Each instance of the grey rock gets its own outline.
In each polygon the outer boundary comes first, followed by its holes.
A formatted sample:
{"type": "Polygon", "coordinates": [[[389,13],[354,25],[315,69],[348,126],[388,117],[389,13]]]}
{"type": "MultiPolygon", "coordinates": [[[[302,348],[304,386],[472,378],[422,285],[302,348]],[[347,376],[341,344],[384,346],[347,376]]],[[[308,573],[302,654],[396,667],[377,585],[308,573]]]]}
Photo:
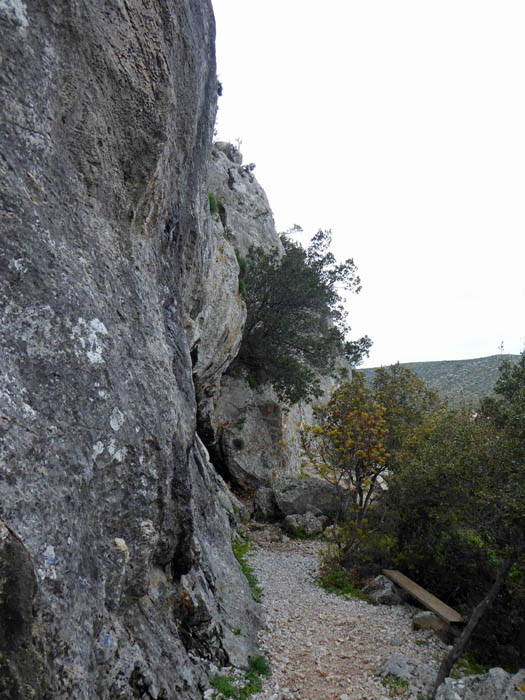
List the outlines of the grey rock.
{"type": "MultiPolygon", "coordinates": [[[[245,257],[252,246],[284,252],[266,195],[249,166],[242,166],[242,156],[235,146],[219,141],[213,148],[209,176],[209,190],[215,194],[220,214],[214,223],[215,247],[207,254],[213,259],[208,276],[204,281],[207,303],[197,315],[198,302],[189,304],[193,320],[185,318],[194,364],[194,377],[197,391],[199,431],[221,473],[238,486],[248,489],[257,488],[282,475],[299,475],[303,459],[298,432],[300,424],[312,420],[312,406],[304,402],[290,408],[282,404],[270,385],[252,388],[240,372],[234,376],[222,376],[238,349],[245,317],[245,309],[238,291],[238,265],[234,250],[245,257]]],[[[334,385],[333,377],[320,377],[322,392],[321,400],[327,399],[334,385]]],[[[341,369],[348,368],[341,359],[341,369]]]]}
{"type": "Polygon", "coordinates": [[[469,676],[459,679],[447,678],[439,687],[436,696],[436,700],[522,700],[524,694],[523,687],[525,683],[525,668],[513,675],[500,668],[491,668],[487,674],[469,676]]]}
{"type": "Polygon", "coordinates": [[[209,212],[207,175],[216,105],[214,21],[210,2],[119,2],[0,2],[2,39],[0,228],[2,240],[0,264],[0,460],[2,536],[1,555],[2,615],[17,615],[16,634],[0,632],[3,688],[12,697],[45,697],[79,699],[144,697],[192,700],[204,686],[209,661],[243,663],[255,647],[258,614],[230,545],[233,506],[196,436],[197,410],[191,352],[196,350],[194,373],[204,392],[215,392],[217,378],[234,354],[244,313],[235,288],[234,252],[225,247],[222,268],[219,232],[209,212]],[[221,296],[210,270],[212,263],[228,277],[226,289],[235,291],[227,320],[207,315],[208,298],[221,296]],[[232,634],[232,624],[244,630],[242,637],[232,634]]]}
{"type": "Polygon", "coordinates": [[[308,513],[291,515],[286,516],[283,523],[283,528],[288,534],[295,535],[301,532],[308,536],[315,536],[321,534],[323,530],[323,524],[321,519],[317,517],[309,511],[308,513]]]}
{"type": "MultiPolygon", "coordinates": [[[[222,376],[236,355],[240,346],[246,315],[246,309],[239,292],[239,265],[232,245],[223,235],[221,221],[213,221],[209,254],[211,259],[207,274],[203,275],[202,283],[198,290],[198,294],[204,294],[205,304],[194,320],[186,313],[184,324],[190,348],[193,367],[193,376],[198,405],[199,428],[204,432],[209,431],[208,424],[219,394],[222,376]]],[[[189,301],[186,294],[186,305],[190,310],[199,305],[189,301]]]]}
{"type": "Polygon", "coordinates": [[[450,626],[435,614],[429,611],[422,611],[413,616],[412,622],[414,629],[430,629],[436,632],[436,633],[446,644],[450,643],[452,634],[450,626]]]}
{"type": "Polygon", "coordinates": [[[243,159],[242,155],[240,151],[237,147],[230,143],[226,142],[216,141],[214,144],[214,148],[219,151],[225,154],[229,161],[237,165],[241,165],[243,159]]]}
{"type": "Polygon", "coordinates": [[[409,690],[415,697],[419,693],[424,695],[431,692],[435,683],[437,673],[433,668],[423,663],[400,654],[395,654],[380,665],[375,671],[376,675],[383,677],[392,677],[407,681],[409,690]]]}
{"type": "Polygon", "coordinates": [[[34,642],[33,629],[33,608],[37,585],[30,556],[23,544],[7,527],[0,519],[0,651],[0,697],[38,697],[44,692],[41,680],[43,673],[43,657],[34,642]]]}
{"type": "Polygon", "coordinates": [[[311,513],[317,516],[323,515],[329,518],[333,518],[341,504],[341,495],[335,486],[323,480],[314,478],[278,477],[272,485],[275,501],[278,509],[282,516],[300,514],[311,513]]]}
{"type": "Polygon", "coordinates": [[[237,149],[230,144],[219,143],[214,145],[209,175],[209,189],[215,194],[226,236],[244,257],[252,246],[259,246],[268,251],[273,248],[284,250],[276,231],[274,219],[266,194],[254,175],[241,165],[242,157],[237,149]]]}
{"type": "Polygon", "coordinates": [[[253,504],[253,518],[259,521],[266,522],[275,520],[278,516],[278,511],[275,502],[272,489],[268,487],[259,487],[255,492],[253,504]]]}
{"type": "Polygon", "coordinates": [[[375,604],[394,605],[401,604],[402,599],[396,586],[386,577],[382,575],[379,575],[369,584],[363,589],[365,593],[369,594],[369,601],[375,604]]]}
{"type": "Polygon", "coordinates": [[[285,446],[285,413],[271,389],[257,392],[251,389],[246,381],[240,377],[224,376],[221,381],[221,392],[211,420],[214,426],[211,446],[207,443],[214,462],[223,463],[224,471],[233,482],[244,488],[256,488],[261,485],[268,486],[272,479],[295,468],[287,459],[288,455],[285,446]]]}

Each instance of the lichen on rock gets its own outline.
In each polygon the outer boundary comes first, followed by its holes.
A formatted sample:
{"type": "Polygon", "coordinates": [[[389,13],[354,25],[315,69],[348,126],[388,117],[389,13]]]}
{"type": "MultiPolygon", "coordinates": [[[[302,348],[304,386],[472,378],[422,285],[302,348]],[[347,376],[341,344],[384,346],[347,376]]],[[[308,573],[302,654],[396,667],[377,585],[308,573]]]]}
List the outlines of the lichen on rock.
{"type": "Polygon", "coordinates": [[[0,3],[3,73],[0,106],[2,116],[0,218],[3,245],[0,261],[0,474],[2,498],[0,514],[8,534],[2,541],[2,584],[10,588],[4,614],[19,616],[16,635],[2,637],[2,681],[12,697],[87,698],[196,698],[205,681],[209,663],[244,662],[255,642],[258,611],[230,549],[231,526],[225,486],[214,474],[196,434],[197,410],[191,352],[199,345],[195,377],[207,391],[234,355],[244,310],[236,288],[234,251],[221,248],[221,237],[209,214],[207,177],[216,107],[215,26],[210,2],[147,3],[129,0],[125,4],[75,0],[40,3],[32,1],[0,3]],[[228,632],[231,596],[244,599],[245,635],[238,639],[228,632]],[[208,298],[225,291],[232,311],[223,324],[209,312],[208,298]],[[230,281],[224,291],[209,274],[223,253],[230,281]],[[184,606],[185,592],[194,612],[184,606]]]}

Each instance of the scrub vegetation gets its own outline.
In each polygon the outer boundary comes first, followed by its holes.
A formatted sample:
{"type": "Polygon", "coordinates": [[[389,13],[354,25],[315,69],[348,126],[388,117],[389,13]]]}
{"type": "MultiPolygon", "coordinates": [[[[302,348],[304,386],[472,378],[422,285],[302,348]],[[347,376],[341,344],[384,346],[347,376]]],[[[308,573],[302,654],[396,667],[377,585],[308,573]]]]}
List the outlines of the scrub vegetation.
{"type": "Polygon", "coordinates": [[[399,569],[463,614],[468,623],[455,646],[444,660],[439,677],[440,683],[466,651],[484,665],[502,665],[513,671],[522,661],[519,639],[523,637],[525,614],[525,393],[525,350],[517,363],[502,361],[493,395],[482,400],[476,410],[467,403],[453,409],[442,403],[417,375],[398,365],[376,371],[372,384],[366,384],[360,374],[335,389],[328,403],[315,407],[313,424],[302,427],[304,455],[322,476],[341,490],[341,507],[330,552],[324,556],[323,585],[342,588],[359,585],[385,568],[399,569]]]}
{"type": "Polygon", "coordinates": [[[252,387],[271,383],[283,401],[292,404],[319,394],[319,375],[336,375],[338,368],[338,358],[345,357],[355,367],[370,350],[371,340],[366,336],[356,341],[346,340],[350,330],[340,290],[357,294],[361,287],[355,264],[351,258],[339,264],[330,250],[331,236],[330,231],[319,231],[306,249],[285,235],[281,236],[284,253],[276,248],[269,253],[260,248],[250,249],[245,266],[239,256],[243,297],[248,311],[240,351],[231,371],[244,370],[252,387]]]}

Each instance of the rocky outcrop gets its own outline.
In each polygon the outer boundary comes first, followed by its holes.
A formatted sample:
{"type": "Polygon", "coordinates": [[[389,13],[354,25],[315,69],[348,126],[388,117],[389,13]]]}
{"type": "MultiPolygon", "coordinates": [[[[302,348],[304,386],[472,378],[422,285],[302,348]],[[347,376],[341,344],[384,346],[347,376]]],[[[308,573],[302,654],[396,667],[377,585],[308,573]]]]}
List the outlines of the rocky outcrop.
{"type": "Polygon", "coordinates": [[[282,520],[286,529],[293,531],[299,528],[309,535],[317,534],[326,528],[327,522],[333,522],[340,509],[345,510],[345,503],[340,500],[345,496],[334,485],[318,478],[308,477],[279,477],[271,482],[270,486],[261,486],[255,492],[253,503],[253,517],[257,520],[264,522],[282,520]]]}
{"type": "Polygon", "coordinates": [[[0,25],[2,36],[1,141],[0,378],[0,550],[1,692],[12,698],[196,698],[204,684],[208,661],[244,663],[254,647],[257,610],[229,546],[234,512],[226,489],[213,470],[196,435],[197,406],[192,371],[192,353],[196,380],[212,395],[218,377],[235,353],[244,311],[237,294],[233,253],[225,246],[209,213],[207,175],[216,105],[213,16],[210,3],[79,0],[48,2],[6,0],[0,3],[0,25]],[[224,294],[230,309],[228,319],[209,315],[208,298],[224,294]],[[224,291],[211,276],[212,264],[226,276],[224,291]]]}
{"type": "Polygon", "coordinates": [[[340,504],[343,494],[334,485],[318,478],[297,478],[281,477],[274,482],[272,486],[275,501],[278,511],[284,516],[289,515],[311,513],[318,516],[323,515],[332,520],[341,507],[344,511],[344,504],[340,504]]]}
{"type": "Polygon", "coordinates": [[[322,533],[327,520],[326,516],[316,517],[311,511],[304,514],[290,515],[285,517],[283,524],[283,528],[285,532],[293,536],[299,537],[303,536],[312,537],[318,536],[322,533]]]}
{"type": "Polygon", "coordinates": [[[525,690],[525,669],[513,675],[500,668],[491,668],[487,674],[470,676],[459,679],[446,678],[437,691],[436,700],[522,700],[525,690]]]}
{"type": "Polygon", "coordinates": [[[368,599],[372,604],[395,605],[399,605],[404,600],[400,589],[395,586],[388,578],[382,575],[379,575],[369,584],[362,591],[368,595],[368,599]]]}
{"type": "Polygon", "coordinates": [[[432,692],[433,687],[436,681],[437,673],[432,667],[416,659],[410,658],[402,654],[395,654],[379,665],[375,674],[385,679],[386,686],[389,684],[395,687],[403,688],[409,697],[415,699],[419,697],[428,697],[432,692]]]}
{"type": "Polygon", "coordinates": [[[449,644],[453,642],[454,640],[453,630],[450,625],[440,618],[436,614],[429,611],[422,611],[414,615],[413,622],[414,629],[429,629],[434,631],[441,639],[444,643],[449,644]]]}
{"type": "Polygon", "coordinates": [[[254,164],[242,165],[242,155],[236,147],[229,143],[217,142],[214,146],[210,171],[209,185],[218,202],[219,216],[224,228],[225,235],[244,257],[252,246],[261,247],[267,251],[275,247],[282,249],[276,230],[272,212],[266,194],[253,173],[254,164]]]}
{"type": "MultiPolygon", "coordinates": [[[[231,144],[220,142],[213,144],[209,186],[217,201],[218,209],[215,225],[219,255],[212,267],[208,282],[210,305],[200,318],[209,318],[210,325],[217,325],[215,337],[229,339],[227,345],[232,350],[227,357],[216,357],[213,347],[207,351],[199,340],[194,341],[195,371],[199,412],[199,428],[212,455],[214,462],[229,481],[244,489],[254,489],[284,475],[299,476],[303,459],[298,432],[301,424],[312,420],[312,404],[303,402],[291,407],[283,404],[270,386],[252,387],[241,372],[227,376],[221,376],[237,350],[244,318],[236,303],[232,306],[232,301],[241,298],[237,292],[239,269],[235,256],[245,257],[252,246],[283,251],[266,195],[253,173],[253,164],[243,166],[241,152],[231,144]]],[[[327,399],[334,385],[334,379],[320,376],[322,394],[320,401],[327,399]]],[[[341,360],[341,371],[349,370],[341,360]]]]}

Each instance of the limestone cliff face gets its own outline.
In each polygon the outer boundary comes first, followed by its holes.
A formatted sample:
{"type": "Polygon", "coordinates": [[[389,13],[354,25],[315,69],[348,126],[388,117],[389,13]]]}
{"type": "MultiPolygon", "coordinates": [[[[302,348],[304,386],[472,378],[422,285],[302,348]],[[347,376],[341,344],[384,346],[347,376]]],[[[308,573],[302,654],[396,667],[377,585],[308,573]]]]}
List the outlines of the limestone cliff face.
{"type": "MultiPolygon", "coordinates": [[[[195,368],[199,415],[199,428],[211,452],[214,463],[230,481],[244,488],[253,488],[284,475],[299,475],[302,461],[298,435],[299,424],[312,420],[312,406],[304,402],[289,409],[282,404],[270,386],[252,388],[242,376],[222,375],[227,366],[220,357],[215,358],[221,363],[221,371],[213,373],[213,381],[202,369],[200,349],[195,368]]],[[[266,195],[253,173],[253,167],[243,165],[241,153],[231,144],[220,142],[213,147],[208,186],[217,198],[219,209],[215,229],[220,242],[218,249],[222,254],[210,269],[210,278],[216,284],[227,282],[230,287],[232,268],[225,260],[235,261],[233,272],[238,276],[238,267],[233,252],[236,247],[241,255],[246,255],[252,246],[260,247],[267,251],[276,248],[284,252],[266,195]]],[[[222,293],[209,294],[210,307],[206,313],[215,322],[226,322],[230,338],[235,338],[235,348],[240,340],[234,333],[235,321],[231,311],[232,297],[224,293],[224,286],[222,293]]],[[[334,384],[332,378],[321,378],[322,400],[327,399],[334,384]]],[[[206,357],[214,356],[208,349],[203,352],[206,357]]],[[[236,318],[238,322],[245,322],[239,313],[236,318]]],[[[215,337],[224,337],[218,332],[215,337]]],[[[235,301],[241,297],[236,293],[235,301]]],[[[210,343],[214,335],[209,335],[210,343]]]]}
{"type": "Polygon", "coordinates": [[[2,45],[1,124],[0,395],[0,696],[12,698],[196,698],[203,686],[207,660],[242,663],[253,648],[258,612],[230,548],[230,526],[235,517],[232,501],[196,433],[196,404],[191,357],[203,386],[212,386],[234,354],[243,317],[231,251],[220,248],[219,235],[209,214],[207,172],[216,104],[213,15],[209,1],[4,0],[0,5],[2,45]],[[229,295],[231,318],[223,324],[207,315],[208,296],[229,295]],[[225,260],[231,295],[211,279],[209,269],[225,260]]]}

